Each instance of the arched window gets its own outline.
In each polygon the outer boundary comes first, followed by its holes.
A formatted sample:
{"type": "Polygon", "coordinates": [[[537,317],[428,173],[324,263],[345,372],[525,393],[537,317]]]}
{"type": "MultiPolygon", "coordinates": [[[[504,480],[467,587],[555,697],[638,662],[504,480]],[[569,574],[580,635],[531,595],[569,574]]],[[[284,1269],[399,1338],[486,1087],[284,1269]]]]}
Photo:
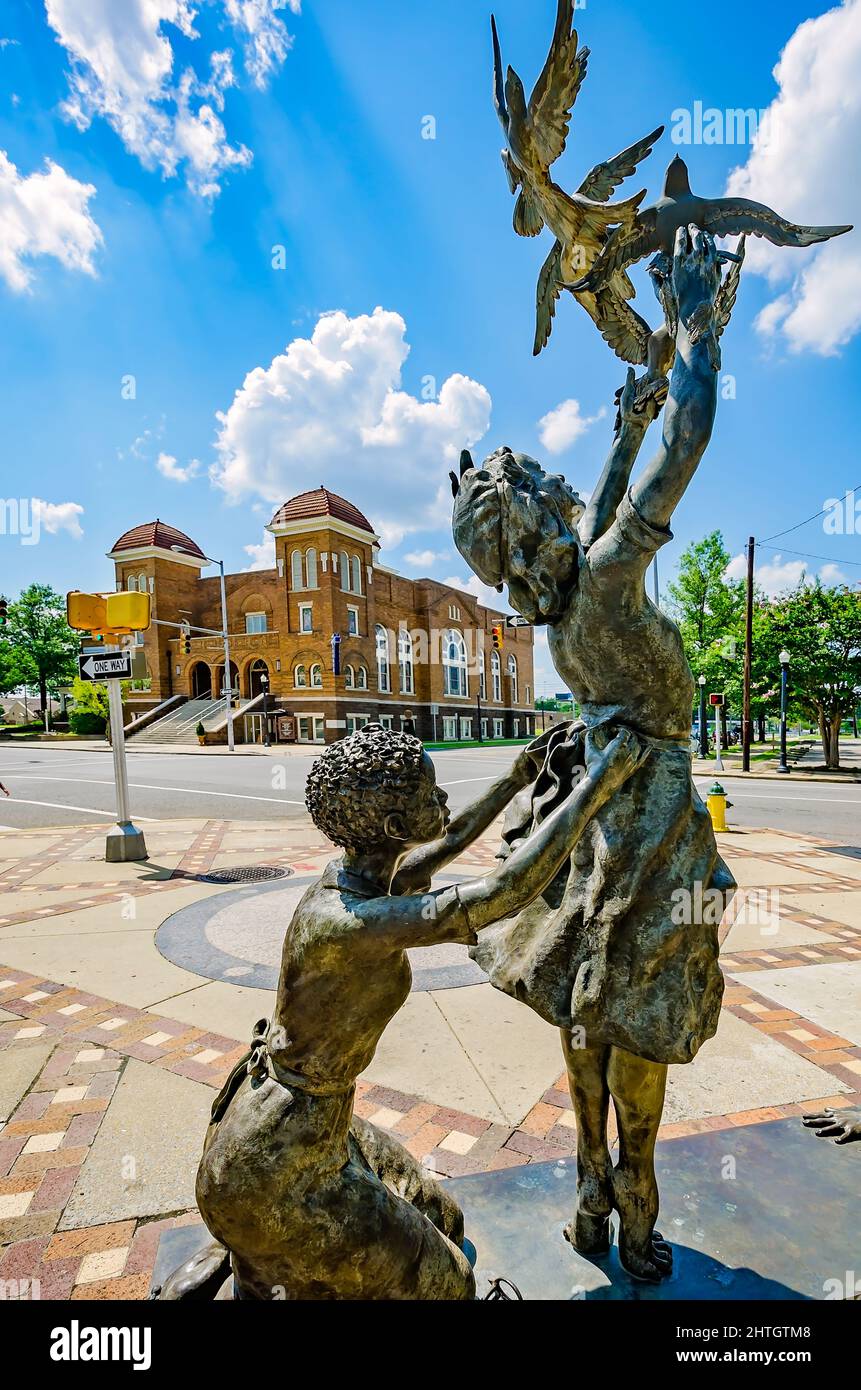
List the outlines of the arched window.
{"type": "Polygon", "coordinates": [[[411,635],[407,629],[400,629],[398,636],[398,654],[400,693],[414,694],[413,657],[413,647],[411,635]]]}
{"type": "Polygon", "coordinates": [[[496,702],[500,702],[502,697],[501,692],[501,666],[499,654],[495,649],[491,655],[491,669],[492,699],[496,702]]]}
{"type": "Polygon", "coordinates": [[[446,695],[461,696],[468,696],[467,657],[463,633],[454,629],[446,632],[443,641],[443,656],[445,691],[446,695]]]}
{"type": "Polygon", "coordinates": [[[307,679],[306,666],[299,664],[294,669],[294,686],[303,688],[307,686],[307,679]]]}
{"type": "Polygon", "coordinates": [[[291,588],[295,590],[303,588],[303,568],[302,555],[300,551],[294,550],[291,556],[291,588]]]}
{"type": "Polygon", "coordinates": [[[378,624],[375,629],[378,689],[382,692],[389,692],[391,688],[389,664],[389,648],[388,637],[385,627],[378,624]]]}
{"type": "Polygon", "coordinates": [[[145,574],[140,574],[138,578],[138,588],[140,592],[147,593],[147,578],[145,574]]]}
{"type": "Polygon", "coordinates": [[[483,647],[479,647],[478,652],[479,695],[482,700],[486,700],[487,696],[486,691],[486,677],[485,654],[483,647]]]}
{"type": "Polygon", "coordinates": [[[310,548],[306,553],[305,560],[306,566],[307,588],[317,588],[317,552],[315,548],[310,548]]]}
{"type": "Polygon", "coordinates": [[[345,688],[350,689],[355,689],[355,673],[352,665],[348,664],[345,668],[345,688]]]}
{"type": "Polygon", "coordinates": [[[367,669],[364,665],[360,665],[357,670],[357,689],[368,690],[368,673],[367,669]]]}
{"type": "Polygon", "coordinates": [[[127,578],[127,589],[130,591],[137,591],[137,575],[129,574],[127,578]]]}
{"type": "Polygon", "coordinates": [[[322,672],[322,667],[320,663],[315,663],[311,665],[310,676],[310,683],[312,688],[322,688],[323,683],[322,672]]]}
{"type": "Polygon", "coordinates": [[[341,586],[342,591],[346,592],[350,592],[350,575],[349,558],[346,551],[340,552],[341,586]]]}
{"type": "Polygon", "coordinates": [[[510,682],[510,695],[512,704],[518,704],[518,676],[516,659],[512,653],[508,656],[507,671],[510,682]]]}
{"type": "Polygon", "coordinates": [[[352,592],[358,594],[362,594],[361,562],[358,556],[353,555],[351,562],[351,584],[352,592]]]}

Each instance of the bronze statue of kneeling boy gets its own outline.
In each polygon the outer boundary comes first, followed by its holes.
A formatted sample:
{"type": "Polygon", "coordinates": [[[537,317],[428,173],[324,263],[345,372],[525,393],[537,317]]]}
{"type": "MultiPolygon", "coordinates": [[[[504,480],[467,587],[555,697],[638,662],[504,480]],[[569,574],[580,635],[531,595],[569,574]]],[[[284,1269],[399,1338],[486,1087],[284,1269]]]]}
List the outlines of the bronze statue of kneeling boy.
{"type": "Polygon", "coordinates": [[[167,1280],[159,1298],[212,1297],[232,1268],[235,1297],[262,1300],[472,1300],[476,1282],[463,1248],[463,1213],[450,1195],[395,1139],[352,1113],[356,1079],[368,1066],[386,1026],[405,1002],[412,983],[406,949],[446,942],[475,943],[477,930],[520,911],[551,883],[590,820],[648,756],[634,734],[622,730],[603,751],[587,744],[585,774],[570,794],[516,852],[482,878],[431,891],[431,876],[477,838],[510,801],[534,781],[546,751],[542,736],[520,751],[509,772],[450,822],[446,792],[437,786],[434,765],[417,738],[372,725],[328,747],[313,764],[307,784],[306,802],[315,826],[345,851],[299,901],[285,936],[274,1018],[257,1025],[250,1054],[237,1065],[215,1102],[197,1178],[198,1207],[215,1242],[167,1280]]]}

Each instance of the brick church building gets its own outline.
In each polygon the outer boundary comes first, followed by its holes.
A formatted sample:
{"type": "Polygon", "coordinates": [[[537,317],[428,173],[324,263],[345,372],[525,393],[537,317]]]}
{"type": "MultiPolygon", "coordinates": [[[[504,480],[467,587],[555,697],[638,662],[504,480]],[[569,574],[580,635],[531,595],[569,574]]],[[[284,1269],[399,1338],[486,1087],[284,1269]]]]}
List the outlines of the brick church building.
{"type": "MultiPolygon", "coordinates": [[[[225,576],[236,739],[257,742],[263,735],[264,697],[269,738],[311,743],[330,742],[374,719],[394,729],[411,728],[427,741],[524,737],[535,733],[532,628],[505,628],[502,650],[493,649],[493,626],[505,622],[503,614],[485,607],[471,594],[428,579],[407,579],[379,562],[379,537],[357,506],[322,487],[298,495],[279,508],[266,528],[275,538],[275,568],[225,576]],[[334,635],[338,634],[340,671],[335,673],[334,635]]],[[[147,589],[152,595],[153,625],[136,639],[144,651],[151,687],[146,696],[130,697],[131,713],[145,709],[152,738],[163,706],[177,717],[181,706],[210,713],[204,721],[209,740],[224,738],[223,706],[202,704],[222,696],[225,677],[219,575],[202,576],[210,561],[191,537],[157,519],[123,532],[107,556],[115,564],[117,589],[147,589]],[[182,630],[168,625],[189,623],[188,654],[182,630]],[[213,635],[196,635],[194,628],[214,629],[213,635]]]]}

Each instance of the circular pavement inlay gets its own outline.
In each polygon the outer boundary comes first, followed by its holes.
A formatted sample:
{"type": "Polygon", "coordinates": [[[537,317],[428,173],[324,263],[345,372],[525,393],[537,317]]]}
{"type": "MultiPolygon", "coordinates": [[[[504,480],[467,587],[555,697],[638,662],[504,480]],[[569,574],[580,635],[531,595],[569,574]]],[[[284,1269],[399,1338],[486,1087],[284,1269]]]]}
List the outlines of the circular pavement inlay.
{"type": "MultiPolygon", "coordinates": [[[[276,990],[283,939],[294,911],[306,889],[316,881],[316,875],[297,876],[229,891],[182,908],[166,919],[156,933],[156,945],[163,956],[180,967],[212,979],[260,989],[276,990]]],[[[409,951],[414,991],[440,990],[485,982],[487,978],[479,966],[469,959],[467,947],[448,943],[409,951]]],[[[445,876],[436,886],[462,881],[460,876],[445,876]]]]}

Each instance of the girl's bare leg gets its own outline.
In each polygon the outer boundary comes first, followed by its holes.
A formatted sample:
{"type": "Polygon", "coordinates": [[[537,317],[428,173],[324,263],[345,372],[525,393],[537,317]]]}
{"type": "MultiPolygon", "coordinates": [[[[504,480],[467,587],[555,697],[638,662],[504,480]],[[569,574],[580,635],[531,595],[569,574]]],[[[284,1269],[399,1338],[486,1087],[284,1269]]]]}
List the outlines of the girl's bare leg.
{"type": "Polygon", "coordinates": [[[647,1061],[616,1047],[611,1047],[607,1077],[617,1116],[619,1135],[619,1161],[613,1172],[614,1203],[620,1218],[619,1249],[621,1264],[633,1277],[657,1283],[672,1271],[672,1254],[669,1246],[654,1229],[659,1207],[659,1198],[654,1169],[654,1148],[664,1103],[667,1066],[647,1061]]]}
{"type": "Polygon", "coordinates": [[[567,1068],[569,1087],[576,1120],[577,1146],[577,1206],[574,1219],[565,1229],[565,1236],[581,1254],[590,1255],[605,1253],[609,1248],[609,1216],[613,1207],[612,1169],[607,1140],[607,1125],[610,1095],[606,1074],[609,1051],[608,1046],[578,1047],[567,1030],[561,1030],[562,1046],[567,1068]]]}

